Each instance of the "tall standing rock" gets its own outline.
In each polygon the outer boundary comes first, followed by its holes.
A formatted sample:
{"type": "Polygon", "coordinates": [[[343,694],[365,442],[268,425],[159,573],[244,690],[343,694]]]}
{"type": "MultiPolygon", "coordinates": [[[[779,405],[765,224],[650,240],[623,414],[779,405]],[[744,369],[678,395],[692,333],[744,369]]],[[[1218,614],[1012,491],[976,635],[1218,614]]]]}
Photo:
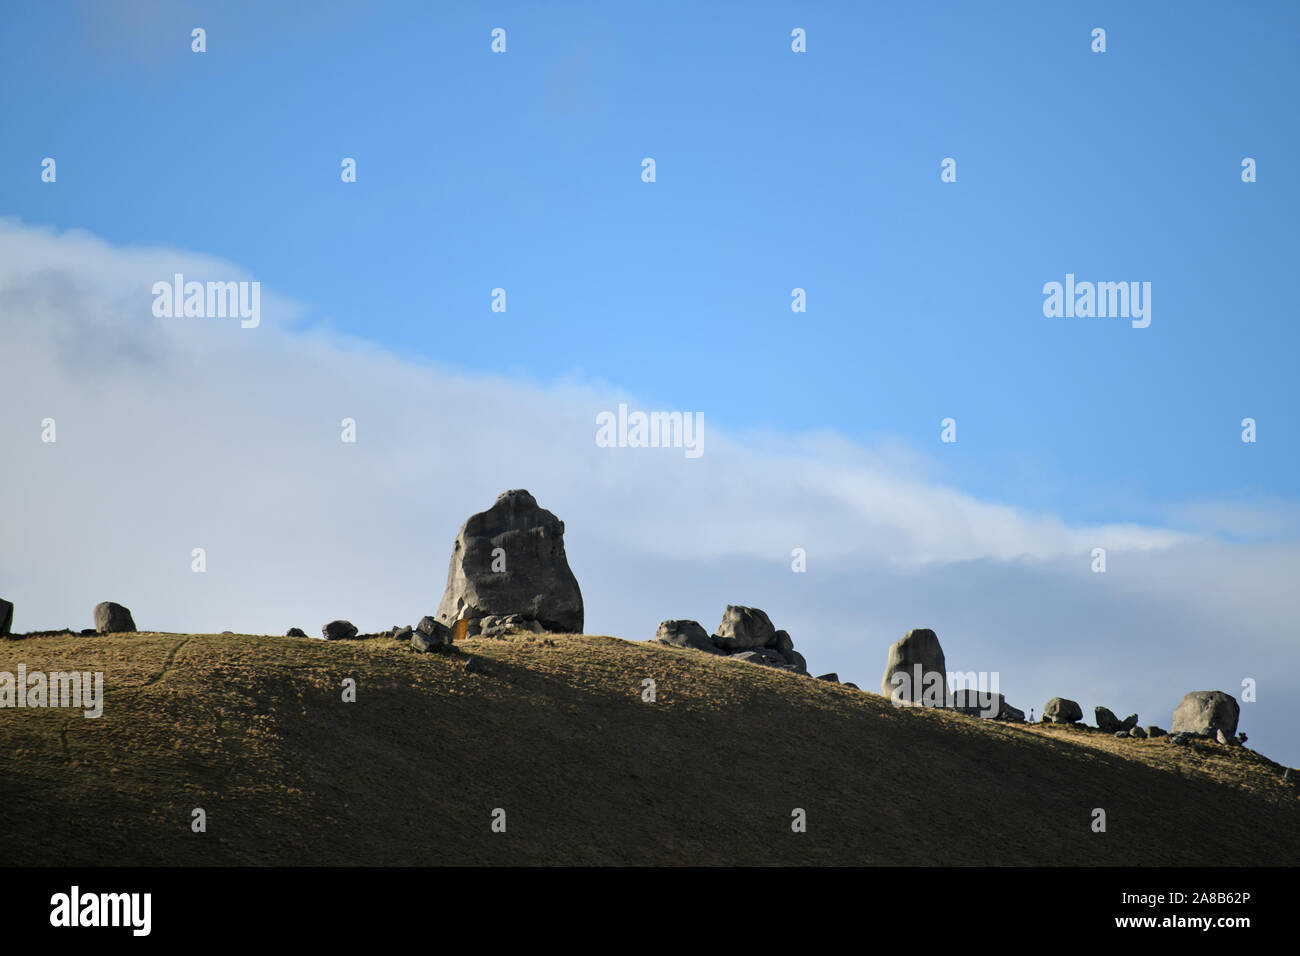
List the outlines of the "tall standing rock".
{"type": "Polygon", "coordinates": [[[888,697],[915,702],[932,703],[945,707],[949,696],[945,657],[935,631],[928,629],[913,629],[890,647],[885,671],[881,684],[881,693],[888,697]],[[895,674],[901,682],[896,684],[895,674]],[[941,693],[941,699],[933,699],[941,693]]]}
{"type": "Polygon", "coordinates": [[[1235,734],[1239,717],[1239,705],[1234,697],[1222,691],[1199,691],[1186,694],[1174,712],[1171,728],[1172,733],[1184,732],[1204,736],[1213,736],[1217,730],[1223,730],[1229,737],[1235,734]]]}
{"type": "Polygon", "coordinates": [[[564,523],[546,509],[542,509],[526,490],[511,490],[500,495],[489,510],[471,516],[459,530],[453,549],[446,586],[436,618],[449,627],[461,620],[476,622],[484,617],[516,615],[536,621],[551,632],[582,633],[584,621],[583,601],[577,581],[569,567],[563,543],[564,523]]]}
{"type": "Polygon", "coordinates": [[[0,598],[0,636],[6,636],[10,634],[12,623],[14,607],[13,603],[0,598]]]}
{"type": "Polygon", "coordinates": [[[93,616],[96,630],[101,634],[131,632],[136,632],[137,629],[130,610],[124,606],[111,602],[102,602],[94,608],[93,616]]]}

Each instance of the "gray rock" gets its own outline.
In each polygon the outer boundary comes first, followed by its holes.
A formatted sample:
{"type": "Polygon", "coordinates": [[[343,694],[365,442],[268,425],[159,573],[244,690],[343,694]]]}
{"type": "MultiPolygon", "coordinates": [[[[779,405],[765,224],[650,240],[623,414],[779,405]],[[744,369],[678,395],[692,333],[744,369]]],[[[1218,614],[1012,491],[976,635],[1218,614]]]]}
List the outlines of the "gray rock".
{"type": "Polygon", "coordinates": [[[12,625],[14,607],[13,603],[0,598],[0,636],[6,636],[10,634],[12,625]]]}
{"type": "Polygon", "coordinates": [[[881,683],[881,694],[892,699],[916,702],[944,704],[949,700],[945,657],[937,635],[931,629],[913,629],[890,647],[885,671],[881,683]],[[931,685],[931,690],[926,691],[927,683],[931,685]]]}
{"type": "Polygon", "coordinates": [[[444,643],[436,636],[417,630],[411,633],[408,643],[415,651],[423,653],[438,652],[446,650],[451,646],[450,642],[444,643]]]}
{"type": "Polygon", "coordinates": [[[1128,731],[1129,736],[1138,739],[1146,739],[1148,735],[1146,731],[1141,726],[1135,726],[1128,731]]]}
{"type": "Polygon", "coordinates": [[[468,673],[483,674],[487,674],[487,668],[482,659],[476,656],[469,656],[465,665],[465,671],[468,673]]]}
{"type": "Polygon", "coordinates": [[[725,652],[716,646],[707,631],[696,620],[666,620],[659,624],[654,640],[658,643],[671,646],[691,648],[710,654],[719,655],[725,652]]]}
{"type": "Polygon", "coordinates": [[[1226,734],[1222,729],[1216,729],[1215,735],[1218,742],[1225,745],[1232,746],[1239,746],[1239,739],[1230,734],[1226,734]]]}
{"type": "Polygon", "coordinates": [[[451,643],[451,629],[433,616],[423,616],[415,630],[433,638],[439,643],[451,643]]]}
{"type": "Polygon", "coordinates": [[[966,688],[952,691],[952,709],[970,716],[996,718],[1002,713],[1005,706],[1005,700],[1003,694],[966,688]]]}
{"type": "Polygon", "coordinates": [[[1122,730],[1114,732],[1113,736],[1117,738],[1129,738],[1129,732],[1125,730],[1122,730]]]}
{"type": "Polygon", "coordinates": [[[1149,738],[1157,738],[1167,736],[1167,732],[1162,728],[1156,725],[1150,725],[1145,729],[1149,738]]]}
{"type": "Polygon", "coordinates": [[[325,640],[338,640],[355,638],[358,632],[356,626],[345,620],[334,620],[323,626],[322,633],[325,640]]]}
{"type": "Polygon", "coordinates": [[[391,635],[394,638],[399,641],[409,642],[414,632],[414,628],[408,625],[399,628],[395,628],[391,635]]]}
{"type": "Polygon", "coordinates": [[[1138,714],[1130,714],[1120,722],[1120,729],[1127,730],[1132,730],[1137,726],[1138,720],[1138,714]]]}
{"type": "Polygon", "coordinates": [[[136,632],[137,629],[130,610],[123,606],[112,602],[102,602],[94,608],[94,620],[96,631],[102,634],[115,633],[136,632]]]}
{"type": "Polygon", "coordinates": [[[1114,733],[1120,730],[1127,730],[1128,728],[1122,727],[1120,721],[1110,709],[1098,705],[1095,709],[1096,724],[1100,731],[1108,733],[1114,733]]]}
{"type": "Polygon", "coordinates": [[[1026,716],[1024,712],[1010,705],[1003,701],[1000,711],[996,719],[1017,722],[1025,722],[1026,716]]]}
{"type": "Polygon", "coordinates": [[[767,614],[760,609],[741,606],[728,605],[719,626],[712,639],[714,644],[725,651],[748,650],[759,648],[777,648],[777,633],[767,614]]]}
{"type": "Polygon", "coordinates": [[[816,676],[817,680],[825,681],[834,683],[838,683],[838,675],[834,672],[816,676]]]}
{"type": "Polygon", "coordinates": [[[307,637],[306,632],[296,627],[291,627],[286,633],[286,637],[305,638],[307,637]]]}
{"type": "Polygon", "coordinates": [[[851,682],[842,682],[841,686],[857,690],[861,689],[855,684],[851,682]]]}
{"type": "Polygon", "coordinates": [[[738,651],[730,656],[730,659],[751,662],[784,669],[792,666],[779,652],[766,648],[756,648],[750,650],[738,651]]]}
{"type": "Polygon", "coordinates": [[[1083,713],[1081,707],[1077,702],[1065,698],[1054,697],[1048,701],[1044,708],[1042,717],[1044,721],[1063,724],[1070,724],[1075,723],[1082,719],[1083,713]]]}
{"type": "Polygon", "coordinates": [[[448,628],[461,619],[474,620],[490,616],[517,615],[538,622],[546,631],[581,634],[584,621],[584,605],[578,583],[569,566],[563,543],[564,523],[553,514],[541,508],[531,494],[521,489],[504,492],[488,510],[471,516],[460,529],[454,545],[445,589],[436,618],[448,628]],[[503,571],[493,571],[494,549],[502,549],[505,563],[503,571]]]}
{"type": "Polygon", "coordinates": [[[1201,736],[1212,736],[1216,730],[1222,729],[1227,735],[1235,734],[1239,716],[1239,705],[1235,698],[1221,691],[1200,691],[1186,694],[1173,714],[1172,728],[1173,732],[1185,732],[1201,736]]]}
{"type": "Polygon", "coordinates": [[[787,631],[778,629],[775,633],[775,643],[773,646],[782,653],[787,655],[794,650],[793,642],[787,631]]]}
{"type": "Polygon", "coordinates": [[[1191,739],[1192,735],[1182,732],[1171,734],[1170,741],[1174,744],[1180,746],[1186,745],[1191,739]]]}
{"type": "Polygon", "coordinates": [[[796,673],[807,675],[807,670],[806,661],[803,655],[799,652],[792,649],[784,654],[787,661],[792,667],[796,673]]]}

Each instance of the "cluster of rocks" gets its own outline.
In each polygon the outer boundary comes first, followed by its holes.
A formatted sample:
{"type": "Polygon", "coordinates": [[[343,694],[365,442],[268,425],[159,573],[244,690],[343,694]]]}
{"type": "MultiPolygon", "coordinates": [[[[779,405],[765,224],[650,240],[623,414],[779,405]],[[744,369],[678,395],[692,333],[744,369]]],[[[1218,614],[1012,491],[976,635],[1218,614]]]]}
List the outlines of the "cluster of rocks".
{"type": "MultiPolygon", "coordinates": [[[[746,606],[728,605],[716,632],[711,636],[697,621],[681,619],[665,621],[659,624],[654,641],[666,645],[690,648],[736,660],[754,663],[808,676],[804,656],[794,649],[793,641],[787,631],[776,629],[767,614],[760,609],[746,606]]],[[[825,674],[820,679],[837,680],[837,674],[825,674]]]]}
{"type": "MultiPolygon", "coordinates": [[[[1182,745],[1209,738],[1225,745],[1240,745],[1246,741],[1245,734],[1238,736],[1236,732],[1240,709],[1237,701],[1232,695],[1219,691],[1195,691],[1185,695],[1173,714],[1172,734],[1153,724],[1144,728],[1138,725],[1138,714],[1131,714],[1120,721],[1109,708],[1099,706],[1094,709],[1097,729],[1119,738],[1145,739],[1169,736],[1173,744],[1182,745]]],[[[1073,700],[1056,697],[1048,701],[1043,710],[1042,722],[1073,725],[1079,723],[1083,716],[1082,707],[1073,700]]]]}
{"type": "MultiPolygon", "coordinates": [[[[95,606],[92,613],[95,626],[91,628],[78,630],[67,628],[52,630],[27,632],[24,636],[28,637],[69,635],[90,636],[100,634],[123,633],[136,633],[137,629],[130,610],[123,606],[112,602],[103,602],[95,606]]],[[[0,598],[0,637],[12,636],[12,625],[15,604],[0,598]]]]}

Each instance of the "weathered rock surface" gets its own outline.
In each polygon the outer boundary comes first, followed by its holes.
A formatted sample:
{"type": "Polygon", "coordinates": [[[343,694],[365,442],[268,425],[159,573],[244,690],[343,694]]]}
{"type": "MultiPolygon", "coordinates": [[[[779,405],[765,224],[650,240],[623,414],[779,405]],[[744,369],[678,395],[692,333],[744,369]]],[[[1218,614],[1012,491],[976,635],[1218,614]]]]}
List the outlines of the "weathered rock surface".
{"type": "Polygon", "coordinates": [[[714,645],[723,650],[729,652],[759,648],[776,648],[778,643],[777,632],[766,613],[756,608],[728,605],[718,628],[713,637],[714,645]]]}
{"type": "Polygon", "coordinates": [[[1128,730],[1128,736],[1139,739],[1145,739],[1148,735],[1146,731],[1140,726],[1135,726],[1128,730]]]}
{"type": "Polygon", "coordinates": [[[1096,706],[1095,711],[1096,725],[1101,731],[1109,733],[1114,733],[1120,730],[1127,730],[1128,728],[1121,726],[1121,722],[1112,711],[1105,707],[1101,706],[1096,706]]]}
{"type": "Polygon", "coordinates": [[[1199,691],[1186,694],[1174,712],[1171,728],[1173,732],[1184,732],[1201,736],[1211,736],[1220,728],[1228,735],[1235,734],[1239,717],[1239,705],[1235,698],[1221,691],[1199,691]]]}
{"type": "Polygon", "coordinates": [[[1054,697],[1048,701],[1043,710],[1043,719],[1054,723],[1069,724],[1077,722],[1082,719],[1083,714],[1082,709],[1077,702],[1065,698],[1054,697]]]}
{"type": "Polygon", "coordinates": [[[1167,736],[1167,732],[1162,728],[1156,725],[1149,725],[1146,730],[1147,735],[1151,738],[1157,738],[1167,736]]]}
{"type": "Polygon", "coordinates": [[[505,491],[488,510],[469,517],[456,536],[446,586],[437,614],[438,620],[449,627],[462,619],[475,621],[486,617],[517,615],[537,622],[551,632],[581,633],[584,622],[583,602],[578,583],[568,564],[563,541],[564,523],[549,511],[541,508],[531,494],[524,490],[505,491]]]}
{"type": "Polygon", "coordinates": [[[102,602],[94,607],[94,620],[96,631],[102,634],[136,632],[137,629],[130,610],[123,606],[112,602],[102,602]]]}
{"type": "Polygon", "coordinates": [[[947,703],[948,697],[946,663],[943,651],[935,632],[929,629],[913,629],[890,647],[886,667],[881,684],[881,694],[892,699],[922,702],[939,694],[939,703],[947,703]],[[927,695],[925,689],[927,682],[933,687],[927,695]]]}
{"type": "Polygon", "coordinates": [[[1136,727],[1138,723],[1138,714],[1130,714],[1120,722],[1120,729],[1130,731],[1136,727]]]}
{"type": "Polygon", "coordinates": [[[324,640],[338,640],[355,638],[358,632],[357,626],[345,620],[334,620],[323,626],[322,631],[324,640]]]}
{"type": "Polygon", "coordinates": [[[306,632],[301,629],[296,627],[291,627],[286,633],[286,637],[306,638],[307,636],[306,632]]]}
{"type": "Polygon", "coordinates": [[[655,641],[666,645],[691,648],[711,654],[719,655],[725,652],[715,645],[707,631],[696,620],[667,620],[660,623],[656,632],[655,641]]]}
{"type": "Polygon", "coordinates": [[[6,636],[10,634],[12,625],[14,607],[13,603],[0,598],[0,636],[6,636]]]}
{"type": "Polygon", "coordinates": [[[989,691],[980,691],[976,689],[963,689],[953,691],[953,709],[965,714],[984,718],[1022,722],[1026,719],[1024,712],[1008,704],[1002,694],[989,691]]]}
{"type": "Polygon", "coordinates": [[[819,675],[815,678],[818,680],[830,682],[834,683],[838,683],[838,674],[835,672],[831,672],[825,674],[819,675]]]}

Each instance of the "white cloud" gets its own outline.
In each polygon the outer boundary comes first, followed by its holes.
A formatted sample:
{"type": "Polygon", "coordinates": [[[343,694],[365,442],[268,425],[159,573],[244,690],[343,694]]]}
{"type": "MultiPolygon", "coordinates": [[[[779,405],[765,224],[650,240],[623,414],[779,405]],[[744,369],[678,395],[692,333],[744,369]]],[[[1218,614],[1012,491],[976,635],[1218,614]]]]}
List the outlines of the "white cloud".
{"type": "Polygon", "coordinates": [[[923,462],[890,449],[861,449],[833,435],[724,435],[705,422],[704,456],[694,461],[673,450],[597,448],[595,414],[634,399],[602,385],[566,383],[543,388],[406,360],[371,344],[299,327],[301,309],[271,295],[270,280],[206,256],[153,248],[119,248],[81,233],[60,233],[0,221],[0,366],[6,400],[0,419],[0,501],[5,502],[0,594],[17,603],[16,628],[89,627],[92,605],[111,598],[132,607],[140,626],[166,630],[281,632],[346,616],[367,631],[416,620],[439,603],[452,541],[461,522],[507,488],[526,487],[568,524],[567,547],[588,604],[587,630],[648,638],[659,619],[696,616],[711,628],[727,602],[764,606],[816,667],[875,688],[887,645],[913,625],[937,628],[954,669],[1001,669],[1003,691],[1026,710],[1056,693],[1123,711],[1147,707],[1143,720],[1164,723],[1183,691],[1213,687],[1236,692],[1244,675],[1262,681],[1254,735],[1264,751],[1293,749],[1297,718],[1281,702],[1295,696],[1296,547],[1228,544],[1203,535],[1123,524],[1087,528],[978,499],[927,478],[923,462]],[[176,272],[203,278],[264,281],[261,328],[242,330],[237,320],[154,319],[150,286],[176,272]],[[1108,573],[1089,572],[1093,547],[1108,549],[1108,573]],[[789,571],[794,546],[808,550],[808,574],[789,571]],[[358,443],[340,442],[340,420],[357,420],[358,443]],[[58,443],[41,444],[40,422],[57,419],[58,443]],[[208,573],[191,573],[190,552],[207,550],[208,573]]]}

